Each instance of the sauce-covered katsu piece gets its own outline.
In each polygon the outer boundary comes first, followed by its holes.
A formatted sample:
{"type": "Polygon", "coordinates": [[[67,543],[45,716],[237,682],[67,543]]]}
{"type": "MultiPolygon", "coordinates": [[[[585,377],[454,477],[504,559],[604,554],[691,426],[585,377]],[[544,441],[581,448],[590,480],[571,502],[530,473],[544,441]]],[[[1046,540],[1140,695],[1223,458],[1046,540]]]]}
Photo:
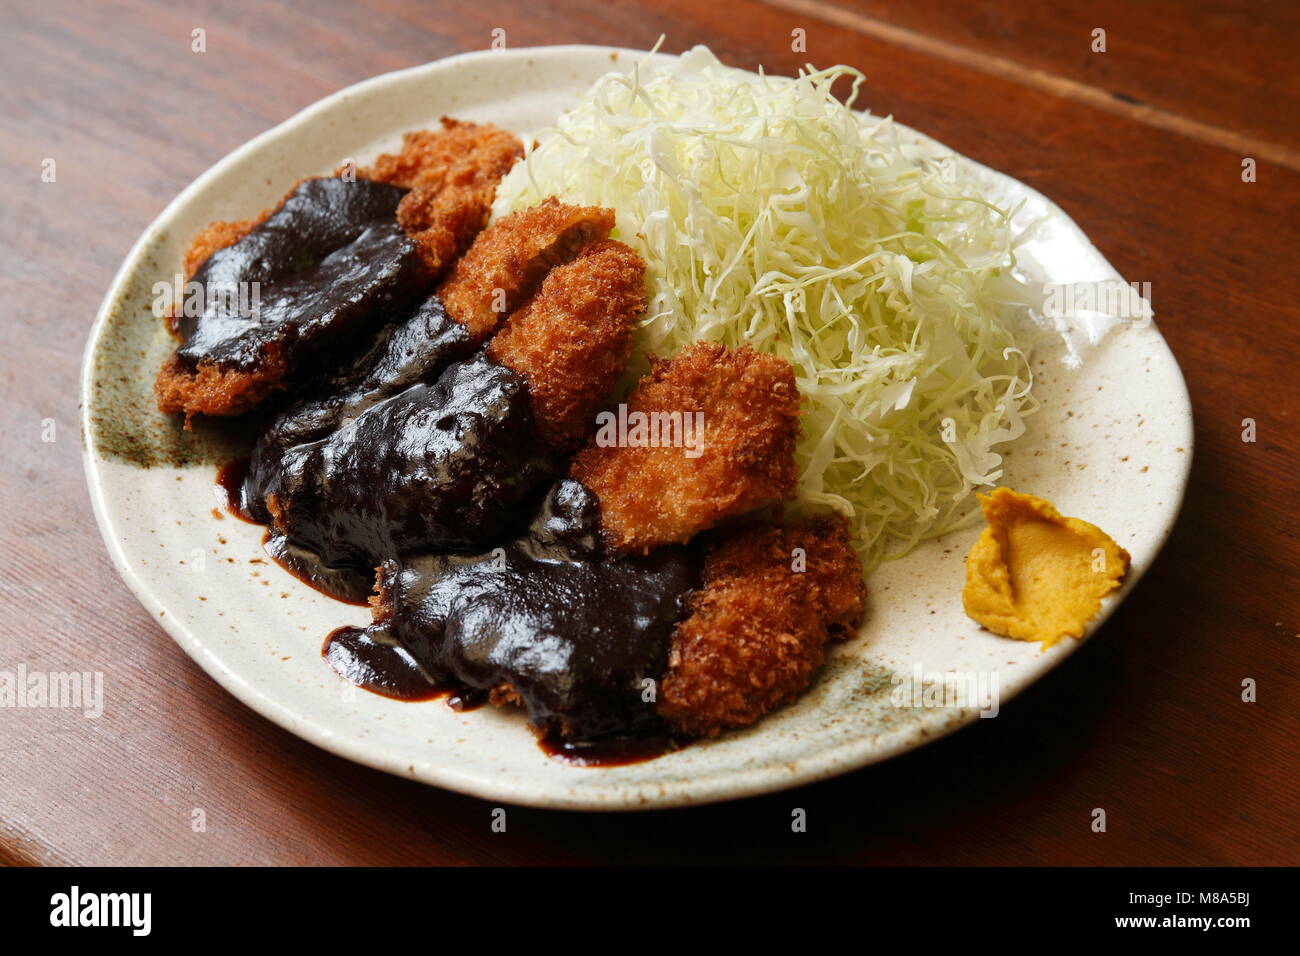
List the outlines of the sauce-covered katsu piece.
{"type": "MultiPolygon", "coordinates": [[[[325,651],[332,665],[351,680],[395,696],[418,696],[419,688],[449,684],[489,692],[494,703],[520,703],[536,726],[551,734],[578,740],[676,730],[698,736],[751,722],[804,689],[822,660],[822,645],[855,624],[862,611],[862,580],[843,519],[827,517],[787,525],[770,521],[718,530],[702,539],[703,551],[677,543],[722,521],[793,493],[793,443],[797,427],[797,397],[789,364],[750,351],[697,344],[655,367],[629,396],[628,408],[665,408],[669,392],[678,410],[706,410],[721,426],[715,443],[706,420],[704,445],[694,459],[680,447],[651,467],[638,467],[637,446],[617,448],[624,470],[619,494],[607,496],[571,476],[552,488],[526,533],[502,546],[473,555],[429,554],[388,561],[380,569],[374,625],[335,633],[325,651]],[[639,548],[625,548],[615,530],[630,526],[624,501],[641,501],[632,491],[643,483],[657,494],[671,491],[666,509],[640,521],[639,548]],[[761,448],[780,460],[756,462],[738,436],[777,436],[761,448]],[[685,506],[688,487],[705,497],[708,510],[685,506]]],[[[601,475],[619,465],[608,460],[601,475]]]]}
{"type": "Polygon", "coordinates": [[[497,182],[523,151],[516,137],[497,129],[447,121],[442,132],[411,134],[401,155],[382,158],[361,175],[302,180],[280,204],[253,221],[213,223],[195,239],[185,257],[187,277],[204,293],[198,303],[189,298],[170,321],[182,344],[159,372],[155,388],[161,411],[185,414],[187,427],[193,415],[238,415],[259,407],[270,395],[331,374],[342,359],[365,350],[380,327],[401,317],[485,225],[497,182]]]}
{"type": "MultiPolygon", "coordinates": [[[[606,232],[607,210],[550,205],[546,221],[559,224],[552,233],[526,214],[504,220],[483,233],[466,258],[480,246],[527,248],[521,259],[562,262],[532,278],[536,286],[485,349],[468,354],[481,338],[434,297],[319,394],[298,402],[273,422],[256,445],[243,492],[245,510],[272,526],[272,550],[302,570],[309,559],[343,574],[320,574],[316,584],[352,599],[384,559],[422,550],[475,550],[528,520],[517,509],[532,490],[552,481],[564,468],[564,455],[583,439],[597,410],[627,362],[635,320],[644,307],[644,262],[627,246],[600,237],[580,248],[570,243],[576,223],[594,238],[606,232]]],[[[461,296],[461,309],[472,308],[472,299],[461,296]]],[[[460,268],[452,281],[466,281],[460,268]]]]}
{"type": "MultiPolygon", "coordinates": [[[[436,294],[427,296],[406,318],[383,327],[369,348],[343,363],[304,390],[272,419],[255,443],[251,464],[252,488],[265,483],[281,466],[281,455],[291,447],[319,439],[373,405],[413,385],[435,379],[451,362],[469,357],[479,345],[463,326],[450,317],[436,294]]],[[[254,495],[249,510],[262,517],[261,495],[254,495]]]]}
{"type": "Polygon", "coordinates": [[[201,307],[185,308],[173,323],[183,342],[157,377],[156,391],[161,411],[228,416],[248,411],[289,382],[310,375],[313,367],[325,366],[351,344],[374,334],[389,312],[402,310],[428,282],[417,248],[396,223],[395,210],[404,192],[386,184],[325,178],[303,181],[275,212],[232,245],[215,251],[192,277],[203,291],[201,307]]]}
{"type": "Polygon", "coordinates": [[[674,547],[619,561],[602,560],[597,499],[577,482],[565,479],[551,489],[524,535],[474,557],[440,553],[387,562],[380,568],[374,625],[334,633],[325,653],[332,666],[352,681],[393,696],[420,696],[421,687],[451,685],[489,693],[494,702],[524,705],[533,724],[550,733],[583,739],[662,730],[650,692],[666,666],[670,639],[685,594],[695,585],[695,564],[685,548],[674,547]]]}

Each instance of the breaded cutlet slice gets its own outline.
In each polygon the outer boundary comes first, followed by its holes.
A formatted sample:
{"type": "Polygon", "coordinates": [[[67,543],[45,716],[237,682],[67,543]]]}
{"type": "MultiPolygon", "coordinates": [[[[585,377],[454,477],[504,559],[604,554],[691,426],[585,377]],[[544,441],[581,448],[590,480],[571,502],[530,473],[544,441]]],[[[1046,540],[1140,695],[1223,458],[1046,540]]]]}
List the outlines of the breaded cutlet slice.
{"type": "Polygon", "coordinates": [[[645,310],[645,262],[634,250],[619,241],[604,239],[584,247],[574,259],[551,270],[532,299],[512,315],[487,346],[490,357],[522,375],[528,382],[530,400],[539,431],[556,448],[568,451],[580,445],[593,426],[595,413],[613,388],[629,359],[637,317],[645,310]]]}
{"type": "Polygon", "coordinates": [[[439,190],[450,185],[462,186],[474,183],[499,180],[523,154],[523,146],[518,137],[491,124],[478,124],[442,116],[440,130],[418,130],[404,134],[402,148],[398,153],[380,155],[371,167],[358,170],[358,176],[415,190],[439,190]]]}
{"type": "Polygon", "coordinates": [[[644,553],[667,543],[683,543],[726,518],[793,497],[797,479],[794,449],[799,430],[799,396],[792,367],[784,360],[745,347],[730,349],[716,343],[696,342],[669,360],[652,359],[650,371],[635,387],[626,401],[629,420],[634,413],[680,415],[703,412],[703,448],[697,457],[688,457],[684,448],[670,445],[600,447],[595,438],[575,456],[570,473],[599,497],[606,544],[614,554],[644,553]]]}
{"type": "Polygon", "coordinates": [[[417,247],[399,228],[394,213],[405,192],[387,184],[325,177],[304,179],[269,215],[231,245],[212,252],[193,273],[194,294],[187,285],[184,310],[173,309],[166,325],[180,341],[175,353],[160,370],[154,386],[159,408],[165,413],[184,413],[187,428],[193,415],[238,415],[253,408],[309,370],[313,362],[325,359],[377,328],[387,312],[429,285],[417,247]],[[251,305],[242,292],[235,302],[236,290],[255,290],[251,305]]]}
{"type": "Polygon", "coordinates": [[[676,731],[712,738],[725,728],[745,726],[800,695],[823,663],[825,642],[850,636],[862,617],[866,589],[844,516],[827,514],[789,524],[758,524],[724,532],[706,548],[701,587],[688,597],[686,615],[674,629],[666,674],[661,683],[658,711],[676,731]]]}
{"type": "MultiPolygon", "coordinates": [[[[405,133],[400,153],[380,155],[372,167],[356,171],[360,177],[411,189],[398,206],[397,218],[404,231],[419,242],[431,275],[438,275],[485,226],[498,182],[523,154],[523,143],[513,134],[489,124],[481,125],[443,117],[440,131],[421,130],[405,133]]],[[[214,252],[234,244],[280,207],[278,203],[251,219],[232,221],[213,221],[193,238],[184,256],[184,272],[188,280],[214,252]]],[[[286,195],[286,199],[303,180],[299,179],[286,195]]],[[[346,169],[340,166],[333,175],[340,176],[346,169]]]]}
{"type": "Polygon", "coordinates": [[[503,218],[480,233],[439,289],[439,295],[450,314],[477,336],[486,337],[493,332],[504,315],[513,312],[531,296],[549,270],[573,258],[582,247],[607,237],[614,226],[615,214],[610,208],[566,206],[553,197],[503,218]]]}
{"type": "Polygon", "coordinates": [[[424,130],[405,133],[401,152],[379,156],[372,167],[359,171],[357,175],[410,189],[397,208],[397,218],[404,231],[418,242],[429,273],[436,276],[462,253],[486,225],[498,182],[523,154],[523,143],[513,134],[489,124],[476,124],[443,117],[441,131],[424,130]]]}
{"type": "Polygon", "coordinates": [[[169,358],[160,369],[155,379],[154,390],[158,408],[165,414],[184,414],[184,429],[189,430],[194,415],[217,416],[239,415],[254,409],[279,389],[288,368],[279,346],[270,343],[264,351],[261,363],[253,370],[223,369],[214,363],[201,363],[194,369],[188,368],[176,355],[169,358]]]}
{"type": "MultiPolygon", "coordinates": [[[[522,154],[522,143],[514,135],[490,125],[479,125],[443,118],[441,130],[407,133],[401,153],[381,156],[371,169],[358,172],[361,179],[409,189],[396,205],[397,226],[416,244],[417,255],[430,281],[437,279],[485,227],[498,181],[522,154]]],[[[154,387],[160,409],[167,413],[184,412],[187,429],[194,414],[218,416],[240,414],[256,407],[279,389],[290,363],[277,345],[271,344],[256,369],[232,369],[213,362],[201,362],[194,369],[174,357],[161,369],[154,387]]],[[[281,209],[305,181],[301,178],[277,205],[248,220],[212,222],[193,238],[184,256],[185,278],[192,279],[216,252],[236,244],[281,209]]],[[[170,332],[182,339],[175,314],[167,320],[170,332]]],[[[336,179],[345,171],[340,167],[331,178],[336,179]]]]}

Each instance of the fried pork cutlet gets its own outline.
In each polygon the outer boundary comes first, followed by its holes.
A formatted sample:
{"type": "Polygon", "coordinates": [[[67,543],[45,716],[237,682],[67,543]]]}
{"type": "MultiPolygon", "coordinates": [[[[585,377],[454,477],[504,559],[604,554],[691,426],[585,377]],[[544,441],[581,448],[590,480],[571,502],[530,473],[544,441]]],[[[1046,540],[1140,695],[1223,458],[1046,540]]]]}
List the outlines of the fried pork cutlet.
{"type": "Polygon", "coordinates": [[[357,171],[359,176],[413,190],[420,189],[439,190],[448,185],[468,185],[499,180],[523,153],[523,147],[518,137],[491,124],[479,124],[443,117],[440,131],[424,130],[409,132],[403,136],[403,147],[399,153],[380,155],[370,168],[357,171]]]}
{"type": "Polygon", "coordinates": [[[414,243],[402,233],[393,217],[403,192],[386,184],[323,178],[305,180],[264,220],[230,246],[214,251],[197,269],[192,282],[204,294],[172,314],[171,324],[182,340],[172,359],[160,370],[155,389],[161,411],[185,413],[187,426],[192,415],[235,415],[252,409],[271,393],[375,331],[429,282],[414,243]]]}
{"type": "MultiPolygon", "coordinates": [[[[574,480],[557,482],[518,537],[494,543],[493,550],[475,555],[432,553],[386,561],[380,569],[371,627],[332,639],[325,655],[337,671],[389,695],[406,676],[429,675],[436,682],[487,692],[495,704],[522,704],[536,727],[557,735],[582,739],[659,730],[663,727],[645,690],[663,671],[680,596],[695,584],[696,572],[686,548],[672,547],[616,561],[599,561],[598,506],[593,495],[574,480]]],[[[412,696],[427,696],[429,685],[416,680],[412,696]]]]}
{"type": "MultiPolygon", "coordinates": [[[[385,186],[394,186],[396,227],[413,241],[411,258],[423,268],[422,283],[436,279],[485,226],[498,181],[523,153],[518,138],[493,126],[464,123],[444,118],[442,131],[408,133],[401,154],[380,156],[372,169],[361,172],[356,191],[363,193],[385,186]]],[[[202,342],[194,343],[194,328],[176,313],[168,325],[185,342],[178,354],[163,366],[155,386],[160,410],[185,413],[187,428],[193,415],[235,415],[251,410],[280,388],[298,363],[299,342],[316,340],[313,329],[339,322],[299,323],[309,334],[281,335],[295,324],[273,314],[270,322],[243,323],[243,332],[225,322],[225,339],[240,335],[254,346],[251,361],[246,354],[233,362],[228,340],[204,355],[202,342]],[[267,335],[271,325],[280,327],[275,335],[267,335]]],[[[212,222],[192,240],[183,260],[186,277],[205,283],[277,284],[292,279],[288,293],[302,295],[301,262],[322,272],[320,285],[338,283],[341,292],[368,300],[373,289],[357,287],[347,269],[348,261],[362,258],[360,247],[345,251],[348,241],[335,249],[314,241],[305,225],[278,230],[285,244],[299,249],[296,268],[263,269],[256,256],[276,258],[276,249],[267,250],[249,237],[276,219],[301,219],[300,211],[284,210],[312,180],[300,180],[281,203],[251,220],[212,222]],[[233,253],[222,259],[217,253],[246,245],[256,255],[251,259],[233,253]],[[323,268],[330,258],[337,258],[339,269],[323,268]]],[[[354,317],[369,307],[346,308],[354,317]]],[[[380,292],[399,304],[402,297],[389,292],[380,292]]],[[[328,296],[328,289],[318,288],[315,297],[328,296]]]]}
{"type": "MultiPolygon", "coordinates": [[[[403,347],[396,356],[385,346],[353,370],[358,379],[333,385],[347,397],[292,411],[285,420],[276,422],[255,450],[243,493],[250,514],[269,516],[276,534],[290,546],[314,553],[328,566],[372,569],[385,558],[431,548],[464,550],[491,543],[512,521],[512,509],[564,468],[563,452],[581,443],[598,407],[627,363],[635,321],[644,304],[642,260],[628,246],[603,239],[551,271],[531,300],[512,317],[488,349],[439,366],[416,363],[403,347]],[[352,424],[322,433],[317,439],[285,448],[285,439],[327,428],[347,413],[352,424]]],[[[454,358],[468,343],[435,321],[429,347],[445,342],[444,355],[454,358]]]]}
{"type": "Polygon", "coordinates": [[[652,359],[650,373],[637,384],[627,400],[628,422],[639,412],[648,417],[703,414],[703,447],[695,458],[671,443],[600,445],[599,435],[575,456],[570,474],[594,492],[601,502],[603,531],[612,553],[645,553],[665,543],[682,543],[724,519],[793,496],[798,475],[792,454],[798,433],[799,395],[791,366],[784,360],[743,347],[731,350],[717,343],[693,343],[669,360],[652,359]]]}
{"type": "Polygon", "coordinates": [[[644,276],[646,264],[634,250],[620,242],[606,239],[589,244],[571,261],[551,270],[534,296],[510,318],[487,346],[490,357],[526,377],[534,416],[541,434],[556,447],[567,450],[580,446],[591,429],[595,412],[621,376],[630,355],[635,321],[645,308],[644,276]]]}
{"type": "Polygon", "coordinates": [[[303,391],[276,414],[258,436],[251,453],[241,504],[245,512],[262,523],[270,523],[263,489],[274,484],[276,475],[284,469],[291,448],[324,438],[371,407],[423,382],[434,382],[450,363],[470,358],[477,346],[463,326],[448,316],[437,295],[430,295],[406,318],[383,328],[370,348],[344,363],[303,391]]]}
{"type": "Polygon", "coordinates": [[[481,125],[443,117],[441,131],[422,130],[405,134],[401,152],[380,156],[372,167],[357,174],[366,178],[410,189],[397,208],[398,224],[419,244],[430,274],[437,275],[462,252],[486,225],[498,182],[523,154],[522,142],[516,136],[489,124],[481,125]]]}
{"type": "MultiPolygon", "coordinates": [[[[405,134],[402,152],[381,155],[371,168],[357,172],[359,177],[410,189],[397,206],[398,224],[420,243],[431,273],[436,275],[484,228],[499,181],[524,152],[519,138],[490,124],[480,125],[442,117],[443,131],[416,131],[405,134]]],[[[278,208],[278,203],[251,220],[213,221],[193,238],[184,256],[184,273],[188,280],[215,251],[233,245],[278,208]]],[[[347,169],[341,166],[333,175],[341,176],[347,169]]]]}
{"type": "Polygon", "coordinates": [[[552,268],[569,260],[587,244],[606,238],[614,227],[614,211],[605,208],[568,206],[551,197],[539,204],[505,217],[483,231],[460,259],[438,292],[450,314],[477,336],[487,338],[504,316],[522,306],[552,268]]]}
{"type": "Polygon", "coordinates": [[[745,726],[801,694],[823,662],[825,641],[847,637],[859,622],[864,608],[865,587],[845,517],[838,515],[823,515],[787,525],[760,524],[725,532],[706,548],[701,587],[687,598],[687,612],[673,632],[667,672],[661,684],[658,711],[678,732],[714,737],[724,728],[745,726]]]}

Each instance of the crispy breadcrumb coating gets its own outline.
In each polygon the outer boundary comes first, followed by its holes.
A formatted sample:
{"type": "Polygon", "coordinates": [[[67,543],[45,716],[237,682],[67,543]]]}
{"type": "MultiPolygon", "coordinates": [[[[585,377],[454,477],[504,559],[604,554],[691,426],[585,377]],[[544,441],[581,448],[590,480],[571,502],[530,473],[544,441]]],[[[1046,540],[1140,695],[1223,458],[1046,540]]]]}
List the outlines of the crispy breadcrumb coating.
{"type": "Polygon", "coordinates": [[[731,350],[717,343],[696,342],[669,360],[652,359],[650,373],[638,383],[626,401],[629,421],[634,413],[703,414],[703,448],[698,457],[689,457],[683,447],[600,447],[595,439],[574,458],[570,474],[599,497],[605,541],[614,553],[646,552],[665,543],[683,542],[726,518],[793,496],[798,475],[793,456],[798,430],[799,396],[792,367],[784,360],[743,347],[731,350]]]}
{"type": "Polygon", "coordinates": [[[712,738],[725,728],[745,726],[801,694],[823,662],[825,641],[846,637],[854,631],[863,613],[865,590],[859,562],[851,543],[848,521],[843,516],[827,514],[788,525],[759,524],[724,533],[707,548],[701,587],[688,598],[687,615],[674,630],[667,671],[661,685],[658,710],[676,731],[712,738]]]}
{"type": "Polygon", "coordinates": [[[436,193],[407,193],[397,208],[398,223],[411,239],[417,243],[421,257],[430,276],[437,277],[459,256],[463,253],[487,224],[495,188],[494,184],[490,186],[453,186],[436,193]]]}
{"type": "Polygon", "coordinates": [[[614,212],[608,208],[565,206],[552,197],[537,205],[505,217],[483,231],[456,264],[438,292],[448,312],[474,334],[483,337],[490,335],[504,315],[513,312],[532,294],[551,267],[567,261],[589,243],[606,238],[614,226],[614,212]]]}
{"type": "Polygon", "coordinates": [[[400,153],[380,155],[370,168],[358,170],[358,176],[410,189],[427,189],[435,192],[449,185],[461,186],[499,180],[523,154],[523,146],[518,137],[491,124],[479,124],[443,117],[440,130],[419,130],[404,134],[400,153]]]}
{"type": "Polygon", "coordinates": [[[287,369],[278,347],[269,344],[256,368],[249,370],[222,369],[212,361],[200,361],[192,371],[174,356],[161,367],[155,381],[155,394],[160,411],[167,414],[185,413],[184,428],[190,430],[192,417],[197,414],[218,416],[237,415],[251,410],[279,388],[287,369]]]}
{"type": "Polygon", "coordinates": [[[519,138],[490,124],[481,125],[443,117],[441,131],[421,130],[405,134],[401,153],[381,155],[372,167],[358,172],[360,176],[410,189],[397,208],[397,218],[404,231],[418,243],[429,274],[437,276],[466,249],[487,222],[498,181],[524,153],[519,138]]]}
{"type": "Polygon", "coordinates": [[[524,376],[528,380],[530,400],[539,431],[554,446],[565,451],[580,446],[592,427],[595,413],[620,377],[630,355],[635,322],[646,306],[644,286],[645,262],[632,248],[614,240],[602,240],[585,247],[572,261],[554,268],[543,281],[537,293],[509,319],[487,346],[491,358],[524,376]]]}

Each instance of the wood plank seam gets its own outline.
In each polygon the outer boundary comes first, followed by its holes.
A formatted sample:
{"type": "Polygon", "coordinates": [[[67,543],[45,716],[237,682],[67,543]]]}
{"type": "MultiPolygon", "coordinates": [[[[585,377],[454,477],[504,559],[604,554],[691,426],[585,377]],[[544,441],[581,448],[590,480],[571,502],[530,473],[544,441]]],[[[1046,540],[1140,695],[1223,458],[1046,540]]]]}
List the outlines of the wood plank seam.
{"type": "Polygon", "coordinates": [[[1300,153],[1285,146],[1241,135],[1228,129],[1199,121],[1084,83],[882,21],[862,13],[814,0],[759,0],[764,4],[791,13],[812,18],[919,53],[982,72],[988,75],[1049,93],[1154,127],[1222,148],[1241,156],[1300,172],[1300,153]]]}

